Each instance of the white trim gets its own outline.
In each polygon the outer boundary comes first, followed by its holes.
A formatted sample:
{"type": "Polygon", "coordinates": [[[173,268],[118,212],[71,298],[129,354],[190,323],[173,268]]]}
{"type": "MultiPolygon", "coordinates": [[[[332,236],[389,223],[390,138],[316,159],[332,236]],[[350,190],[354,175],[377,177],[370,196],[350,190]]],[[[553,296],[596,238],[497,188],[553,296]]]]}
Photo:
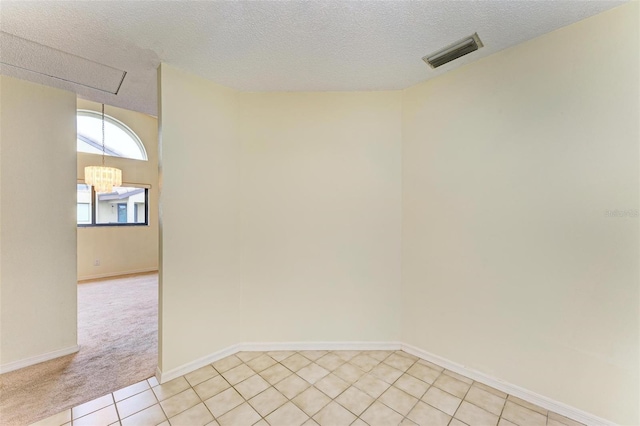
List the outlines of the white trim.
{"type": "Polygon", "coordinates": [[[489,386],[551,411],[587,425],[600,426],[614,426],[617,424],[612,422],[550,398],[475,370],[407,344],[402,344],[402,350],[430,362],[489,386]]]}
{"type": "Polygon", "coordinates": [[[196,360],[163,373],[158,366],[156,372],[156,377],[159,383],[162,384],[205,366],[228,356],[235,354],[241,350],[242,344],[236,344],[196,360]]]}
{"type": "Polygon", "coordinates": [[[302,351],[306,350],[310,351],[315,350],[358,350],[362,351],[369,350],[400,350],[403,345],[399,342],[370,342],[354,341],[352,342],[264,342],[246,343],[242,344],[240,350],[249,352],[256,351],[261,351],[265,352],[272,351],[302,351]]]}
{"type": "Polygon", "coordinates": [[[420,349],[414,346],[399,342],[368,342],[355,341],[351,342],[265,342],[243,343],[233,345],[207,356],[181,366],[164,373],[158,368],[156,372],[156,377],[161,384],[219,360],[223,358],[241,351],[281,351],[288,350],[292,351],[309,350],[401,350],[452,371],[536,405],[587,425],[598,426],[615,426],[615,423],[555,400],[462,365],[420,349]]]}
{"type": "Polygon", "coordinates": [[[71,347],[66,348],[50,352],[40,355],[27,358],[22,360],[11,362],[6,364],[0,365],[0,374],[2,374],[20,369],[47,361],[64,356],[78,352],[80,348],[79,344],[71,347]]]}
{"type": "Polygon", "coordinates": [[[147,273],[154,272],[158,272],[158,267],[152,268],[147,268],[135,270],[127,271],[112,272],[80,277],[78,277],[78,282],[88,281],[97,279],[117,277],[129,275],[147,273]]]}

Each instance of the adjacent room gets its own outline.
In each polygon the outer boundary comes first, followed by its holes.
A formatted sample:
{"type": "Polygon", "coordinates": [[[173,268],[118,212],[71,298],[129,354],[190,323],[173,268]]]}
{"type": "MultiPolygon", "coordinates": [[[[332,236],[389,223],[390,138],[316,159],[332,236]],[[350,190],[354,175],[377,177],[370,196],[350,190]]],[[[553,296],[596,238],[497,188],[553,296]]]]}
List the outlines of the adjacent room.
{"type": "Polygon", "coordinates": [[[85,100],[78,98],[77,103],[77,220],[78,344],[83,350],[73,357],[75,361],[84,357],[89,361],[79,364],[77,371],[67,371],[102,390],[124,387],[154,375],[157,367],[158,283],[158,193],[157,118],[150,115],[85,100]],[[121,186],[102,189],[85,181],[86,168],[103,164],[107,166],[118,167],[124,177],[121,186]],[[93,362],[98,357],[102,362],[93,362]]]}
{"type": "Polygon", "coordinates": [[[92,396],[102,395],[147,379],[156,373],[158,353],[158,225],[157,206],[158,202],[157,119],[149,115],[106,105],[103,120],[102,105],[79,98],[77,104],[77,280],[77,343],[81,350],[7,372],[2,377],[2,397],[0,404],[3,424],[28,424],[30,419],[41,417],[63,405],[79,405],[92,396]],[[85,167],[103,163],[103,158],[106,165],[119,167],[126,179],[121,186],[102,190],[85,182],[85,167]],[[105,147],[103,157],[102,134],[104,121],[105,147]]]}
{"type": "Polygon", "coordinates": [[[8,0],[0,4],[0,425],[361,425],[512,426],[640,425],[640,3],[636,1],[538,1],[443,2],[419,1],[53,2],[8,0]]]}
{"type": "MultiPolygon", "coordinates": [[[[78,343],[82,350],[72,355],[73,361],[63,372],[72,379],[60,379],[57,388],[64,396],[64,389],[74,388],[75,400],[79,403],[87,399],[79,384],[89,385],[91,394],[104,394],[111,390],[125,387],[154,375],[157,367],[158,297],[158,192],[157,119],[150,115],[111,106],[77,99],[77,124],[78,180],[77,187],[78,343]],[[101,190],[85,181],[87,167],[94,167],[104,161],[104,165],[116,167],[123,172],[124,179],[121,186],[101,190]]],[[[21,401],[22,409],[37,410],[21,401]]]]}

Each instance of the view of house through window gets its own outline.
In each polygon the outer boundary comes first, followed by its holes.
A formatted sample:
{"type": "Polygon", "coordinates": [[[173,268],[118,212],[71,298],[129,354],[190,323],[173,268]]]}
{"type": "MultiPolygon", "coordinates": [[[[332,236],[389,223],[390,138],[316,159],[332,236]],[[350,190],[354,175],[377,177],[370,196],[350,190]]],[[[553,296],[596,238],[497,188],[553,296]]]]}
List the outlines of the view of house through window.
{"type": "MultiPolygon", "coordinates": [[[[125,225],[148,225],[148,189],[137,187],[114,187],[111,193],[95,193],[92,187],[85,184],[77,184],[77,222],[78,226],[125,225]]],[[[138,136],[126,125],[118,120],[105,114],[104,119],[104,155],[144,161],[148,160],[145,148],[138,136]]],[[[77,152],[102,155],[103,151],[103,138],[102,134],[103,126],[102,113],[88,110],[77,110],[77,152]]]]}
{"type": "Polygon", "coordinates": [[[97,193],[96,212],[96,224],[142,224],[146,223],[146,189],[142,188],[122,187],[117,187],[110,193],[97,193]]]}
{"type": "Polygon", "coordinates": [[[114,187],[112,193],[95,193],[90,186],[83,184],[77,184],[77,224],[85,226],[100,225],[147,225],[148,207],[148,189],[144,188],[130,187],[114,187]]]}

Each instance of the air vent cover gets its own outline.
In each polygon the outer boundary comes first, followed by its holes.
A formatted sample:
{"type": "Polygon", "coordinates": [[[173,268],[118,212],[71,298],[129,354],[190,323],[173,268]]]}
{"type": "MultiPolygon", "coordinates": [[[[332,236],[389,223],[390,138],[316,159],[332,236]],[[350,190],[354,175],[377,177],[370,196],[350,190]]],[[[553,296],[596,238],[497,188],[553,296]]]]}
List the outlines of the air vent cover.
{"type": "Polygon", "coordinates": [[[470,53],[479,49],[483,45],[476,32],[473,35],[454,43],[440,50],[422,58],[431,68],[436,68],[470,53]]]}

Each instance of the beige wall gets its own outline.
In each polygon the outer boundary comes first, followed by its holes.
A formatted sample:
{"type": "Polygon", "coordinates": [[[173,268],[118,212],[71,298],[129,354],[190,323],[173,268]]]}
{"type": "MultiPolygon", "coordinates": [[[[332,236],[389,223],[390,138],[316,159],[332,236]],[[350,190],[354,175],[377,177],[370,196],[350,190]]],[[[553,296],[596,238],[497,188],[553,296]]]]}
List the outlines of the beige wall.
{"type": "Polygon", "coordinates": [[[400,270],[401,120],[401,92],[361,92],[356,93],[244,93],[240,95],[242,163],[241,217],[242,243],[242,313],[246,339],[251,342],[269,341],[396,341],[399,335],[400,270]]]}
{"type": "Polygon", "coordinates": [[[161,72],[161,141],[162,147],[161,236],[162,326],[162,371],[167,371],[238,342],[249,341],[390,341],[399,337],[401,146],[401,92],[355,93],[241,94],[163,65],[161,72]],[[199,217],[187,206],[197,198],[199,217]]]}
{"type": "MultiPolygon", "coordinates": [[[[133,130],[143,142],[149,161],[143,161],[124,158],[106,157],[106,165],[121,168],[123,175],[123,186],[130,184],[150,185],[149,194],[149,226],[123,227],[78,227],[77,239],[78,249],[78,279],[82,280],[158,269],[158,120],[150,115],[106,105],[104,113],[119,120],[133,130]],[[94,266],[95,259],[100,261],[100,266],[94,266]]],[[[100,164],[101,156],[93,154],[77,152],[77,179],[84,180],[84,166],[100,164]]],[[[78,98],[78,109],[100,111],[102,105],[78,98]]]]}
{"type": "Polygon", "coordinates": [[[237,93],[201,78],[190,75],[163,64],[159,72],[159,110],[161,162],[160,278],[161,282],[160,309],[160,370],[167,371],[236,343],[242,339],[240,305],[240,282],[238,264],[238,238],[239,148],[237,134],[237,93]]]}
{"type": "Polygon", "coordinates": [[[639,83],[638,2],[634,2],[484,59],[405,91],[403,106],[403,251],[404,319],[402,340],[425,350],[541,394],[622,424],[639,424],[639,274],[638,217],[606,218],[605,211],[639,209],[639,83]]]}
{"type": "Polygon", "coordinates": [[[640,319],[638,217],[606,218],[605,211],[639,209],[638,3],[632,3],[482,60],[400,93],[239,93],[162,64],[160,76],[161,175],[161,369],[163,373],[242,341],[279,341],[400,340],[479,371],[620,423],[638,423],[640,319]],[[199,197],[199,217],[186,205],[199,197]]]}
{"type": "Polygon", "coordinates": [[[0,195],[1,199],[0,276],[1,311],[0,326],[0,364],[4,366],[11,363],[74,347],[77,343],[76,322],[76,211],[75,202],[76,124],[75,120],[76,98],[73,93],[7,77],[0,76],[0,133],[1,137],[0,174],[1,178],[0,195]]]}

